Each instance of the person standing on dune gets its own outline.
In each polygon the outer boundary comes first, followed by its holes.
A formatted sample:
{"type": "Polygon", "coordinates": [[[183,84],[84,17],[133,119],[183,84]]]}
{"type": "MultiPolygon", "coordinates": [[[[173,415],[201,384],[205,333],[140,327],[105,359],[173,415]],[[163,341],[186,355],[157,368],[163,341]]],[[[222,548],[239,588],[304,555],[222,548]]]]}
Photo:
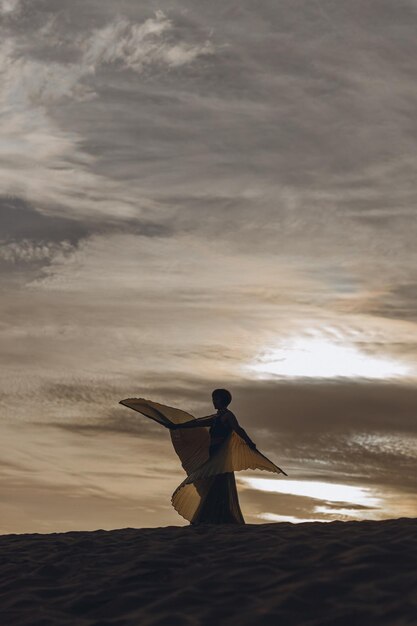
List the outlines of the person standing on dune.
{"type": "MultiPolygon", "coordinates": [[[[206,496],[192,522],[194,525],[201,522],[226,523],[245,523],[239,504],[234,472],[225,472],[213,476],[212,484],[206,496]]],[[[173,424],[168,427],[174,430],[199,427],[209,427],[210,442],[209,447],[209,458],[213,459],[233,430],[244,440],[251,449],[256,449],[256,445],[249,437],[243,428],[241,428],[234,414],[227,408],[232,399],[230,392],[225,389],[215,389],[212,393],[212,402],[218,413],[213,415],[179,424],[173,424]]]]}
{"type": "Polygon", "coordinates": [[[217,410],[215,414],[196,419],[190,414],[175,408],[140,398],[131,398],[119,402],[161,423],[171,431],[171,440],[188,476],[174,491],[171,501],[176,511],[193,525],[204,523],[214,523],[245,524],[239,503],[234,472],[246,469],[259,469],[286,475],[287,474],[261,453],[242,427],[233,412],[228,409],[232,396],[228,390],[219,388],[212,391],[212,403],[217,410]]]}

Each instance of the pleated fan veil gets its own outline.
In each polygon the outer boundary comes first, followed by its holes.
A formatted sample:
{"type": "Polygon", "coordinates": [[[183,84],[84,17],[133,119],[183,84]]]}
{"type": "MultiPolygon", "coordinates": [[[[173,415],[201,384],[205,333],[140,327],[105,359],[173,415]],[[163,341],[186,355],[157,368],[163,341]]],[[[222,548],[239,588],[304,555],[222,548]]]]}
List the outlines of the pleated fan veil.
{"type": "MultiPolygon", "coordinates": [[[[175,450],[187,475],[183,482],[175,490],[171,499],[172,505],[181,516],[192,523],[197,519],[202,508],[210,506],[213,482],[217,480],[221,474],[227,474],[228,480],[232,479],[235,492],[234,477],[233,472],[250,469],[258,469],[286,475],[284,471],[257,450],[251,449],[243,439],[233,430],[214,455],[210,459],[209,454],[210,435],[207,427],[194,428],[170,430],[171,440],[175,450]]],[[[139,412],[149,418],[154,420],[167,427],[171,423],[178,424],[196,419],[194,416],[182,410],[141,398],[131,398],[120,401],[120,404],[139,412]]],[[[228,504],[238,511],[235,516],[242,517],[236,495],[236,501],[228,504]]]]}

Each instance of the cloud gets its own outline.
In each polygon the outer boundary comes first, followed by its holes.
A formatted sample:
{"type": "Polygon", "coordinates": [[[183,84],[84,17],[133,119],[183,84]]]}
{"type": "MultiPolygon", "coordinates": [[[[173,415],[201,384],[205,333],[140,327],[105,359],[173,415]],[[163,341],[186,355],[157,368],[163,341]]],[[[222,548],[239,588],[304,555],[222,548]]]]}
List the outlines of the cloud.
{"type": "MultiPolygon", "coordinates": [[[[133,355],[135,349],[145,351],[148,367],[166,367],[171,349],[184,366],[193,362],[193,366],[212,367],[216,360],[223,371],[246,377],[250,375],[248,368],[266,355],[289,350],[295,341],[299,348],[298,360],[310,344],[328,346],[329,358],[343,358],[353,350],[359,368],[363,359],[368,358],[368,368],[388,359],[395,365],[407,367],[411,377],[415,369],[415,360],[409,345],[412,328],[409,321],[391,320],[365,314],[366,290],[356,310],[343,310],[348,299],[360,301],[355,283],[349,282],[349,273],[345,278],[348,288],[341,288],[340,272],[321,276],[320,272],[301,271],[296,262],[277,267],[275,255],[266,251],[251,254],[220,245],[217,241],[198,237],[193,233],[149,237],[123,233],[109,233],[84,239],[72,254],[53,258],[50,264],[29,285],[34,302],[53,301],[55,292],[82,307],[94,297],[103,323],[88,331],[97,343],[101,333],[118,338],[120,349],[133,355]],[[116,296],[123,300],[124,322],[121,331],[116,296]],[[328,284],[337,284],[337,292],[328,284]]],[[[318,347],[314,354],[306,354],[304,361],[310,358],[312,376],[318,347]]],[[[72,321],[80,315],[77,311],[72,311],[72,321]]],[[[334,371],[349,371],[335,366],[334,371]]],[[[322,375],[323,368],[317,367],[318,375],[322,375]]],[[[332,370],[328,361],[326,370],[332,370]]]]}
{"type": "Polygon", "coordinates": [[[118,18],[103,28],[97,29],[82,42],[83,55],[81,64],[88,71],[94,71],[97,66],[101,64],[120,62],[123,66],[140,73],[147,65],[160,64],[170,67],[178,67],[193,62],[197,57],[214,53],[214,47],[209,41],[195,45],[181,41],[163,40],[173,29],[173,22],[161,11],[157,11],[154,18],[149,18],[141,24],[133,24],[124,18],[118,18]]]}
{"type": "Polygon", "coordinates": [[[140,213],[138,202],[118,185],[91,171],[92,158],[85,154],[80,147],[81,139],[77,134],[63,131],[50,119],[43,108],[33,108],[17,105],[12,98],[5,106],[5,113],[0,124],[2,139],[0,143],[0,160],[3,165],[0,174],[0,182],[4,193],[13,196],[17,196],[30,203],[37,205],[42,212],[75,219],[84,214],[93,218],[100,215],[137,217],[140,213]]]}
{"type": "Polygon", "coordinates": [[[334,482],[337,476],[342,482],[359,486],[372,485],[381,489],[387,488],[412,493],[416,487],[416,479],[413,470],[417,456],[415,429],[415,416],[417,409],[417,388],[413,385],[383,382],[378,383],[340,382],[310,382],[305,381],[275,382],[267,381],[233,385],[231,389],[234,398],[233,409],[242,424],[268,456],[287,471],[292,478],[304,480],[321,479],[334,482]]]}
{"type": "Polygon", "coordinates": [[[18,242],[11,242],[3,245],[0,249],[0,260],[14,263],[21,262],[30,263],[42,261],[48,261],[60,255],[66,256],[73,251],[73,247],[70,242],[64,241],[59,244],[49,243],[35,243],[27,239],[23,239],[18,242]]]}
{"type": "MultiPolygon", "coordinates": [[[[159,65],[175,68],[191,63],[200,56],[213,53],[212,44],[188,44],[177,39],[165,40],[174,28],[173,24],[161,11],[153,18],[149,18],[141,24],[133,23],[123,18],[117,18],[109,24],[79,36],[74,47],[73,60],[57,61],[34,54],[34,38],[7,31],[0,46],[0,71],[2,78],[0,93],[0,105],[2,109],[0,156],[3,166],[0,177],[3,192],[40,204],[42,211],[69,216],[76,219],[85,216],[93,220],[105,216],[109,219],[133,219],[139,217],[143,211],[152,207],[153,203],[135,190],[129,191],[122,185],[94,171],[95,158],[83,149],[83,137],[74,130],[63,130],[56,121],[50,110],[54,103],[66,98],[80,102],[87,102],[95,97],[95,91],[86,79],[94,77],[103,65],[118,63],[125,69],[141,72],[146,66],[159,65]]],[[[57,46],[57,40],[50,37],[50,30],[44,24],[37,33],[57,46]]]]}
{"type": "Polygon", "coordinates": [[[21,0],[1,0],[0,3],[0,14],[5,15],[9,15],[18,12],[20,8],[21,4],[21,0]]]}
{"type": "Polygon", "coordinates": [[[96,436],[114,433],[131,436],[139,436],[143,439],[150,438],[156,439],[160,433],[160,429],[138,416],[130,415],[116,409],[107,413],[111,415],[105,414],[94,420],[90,417],[86,420],[82,421],[73,419],[66,421],[33,422],[33,424],[43,428],[47,426],[75,434],[85,436],[96,436]]]}
{"type": "Polygon", "coordinates": [[[417,283],[411,282],[392,287],[380,300],[369,304],[368,311],[371,314],[377,314],[381,316],[393,319],[400,319],[417,322],[417,283]]]}
{"type": "Polygon", "coordinates": [[[42,213],[34,206],[21,198],[13,196],[0,196],[0,229],[2,242],[17,241],[24,239],[34,241],[50,241],[56,243],[63,241],[69,241],[74,245],[89,234],[88,227],[79,222],[70,219],[62,215],[48,215],[42,213]]]}
{"type": "MultiPolygon", "coordinates": [[[[115,377],[123,385],[135,379],[153,388],[152,379],[172,376],[175,381],[193,380],[195,376],[212,381],[232,380],[250,380],[253,376],[247,367],[257,363],[265,352],[288,346],[295,337],[301,346],[318,336],[335,346],[353,346],[360,354],[372,356],[373,361],[389,357],[399,363],[415,367],[415,358],[410,347],[411,322],[395,321],[362,314],[342,313],[333,309],[326,281],[301,271],[297,264],[277,267],[274,256],[267,251],[253,255],[226,248],[216,240],[198,239],[195,234],[152,236],[123,233],[108,233],[82,238],[74,248],[51,245],[45,248],[45,264],[31,281],[28,275],[24,291],[12,291],[2,302],[2,325],[0,332],[3,349],[2,362],[5,370],[2,387],[13,394],[16,388],[16,371],[25,371],[25,385],[40,392],[39,404],[46,389],[38,390],[41,379],[53,382],[75,379],[82,387],[83,381],[78,376],[80,365],[89,378],[108,381],[115,377]]],[[[14,248],[4,251],[34,258],[39,252],[36,247],[14,248]]]]}
{"type": "MultiPolygon", "coordinates": [[[[162,11],[157,11],[154,18],[148,18],[142,23],[133,23],[126,18],[120,17],[102,27],[94,29],[77,37],[73,45],[73,61],[61,62],[29,56],[28,52],[33,52],[30,39],[29,44],[14,36],[7,37],[3,42],[0,51],[0,66],[4,78],[2,93],[3,101],[13,100],[21,104],[47,104],[65,97],[70,97],[83,101],[95,97],[94,89],[82,80],[93,75],[104,65],[118,63],[124,69],[131,69],[140,74],[146,66],[161,65],[168,67],[178,67],[192,63],[197,57],[214,54],[214,47],[209,41],[199,44],[193,44],[178,40],[172,20],[168,19],[162,11]]],[[[37,32],[53,45],[58,46],[59,40],[51,38],[51,29],[56,23],[52,16],[37,32]]]]}

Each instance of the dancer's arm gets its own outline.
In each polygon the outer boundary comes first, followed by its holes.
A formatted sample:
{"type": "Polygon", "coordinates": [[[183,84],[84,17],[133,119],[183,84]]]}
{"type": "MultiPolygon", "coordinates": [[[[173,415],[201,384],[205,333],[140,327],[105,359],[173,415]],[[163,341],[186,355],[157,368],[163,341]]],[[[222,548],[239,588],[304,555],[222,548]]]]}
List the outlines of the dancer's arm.
{"type": "Polygon", "coordinates": [[[236,417],[229,409],[226,413],[226,418],[229,424],[232,428],[248,445],[251,449],[256,449],[256,445],[250,438],[247,434],[245,430],[240,426],[236,417]]]}
{"type": "Polygon", "coordinates": [[[211,426],[213,424],[216,414],[204,417],[203,417],[188,421],[183,423],[177,424],[172,423],[168,425],[168,428],[175,430],[178,429],[190,428],[203,427],[211,426]]]}

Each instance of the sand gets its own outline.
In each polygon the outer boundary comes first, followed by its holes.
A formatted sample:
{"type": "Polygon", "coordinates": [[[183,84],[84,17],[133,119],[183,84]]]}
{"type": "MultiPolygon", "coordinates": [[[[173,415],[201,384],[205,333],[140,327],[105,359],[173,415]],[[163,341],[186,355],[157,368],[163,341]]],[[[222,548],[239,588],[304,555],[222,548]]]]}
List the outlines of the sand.
{"type": "Polygon", "coordinates": [[[4,626],[29,624],[38,626],[89,625],[181,626],[203,624],[312,626],[417,625],[417,519],[402,518],[398,520],[291,524],[284,523],[238,526],[173,527],[86,532],[8,535],[0,536],[0,623],[4,626]]]}

